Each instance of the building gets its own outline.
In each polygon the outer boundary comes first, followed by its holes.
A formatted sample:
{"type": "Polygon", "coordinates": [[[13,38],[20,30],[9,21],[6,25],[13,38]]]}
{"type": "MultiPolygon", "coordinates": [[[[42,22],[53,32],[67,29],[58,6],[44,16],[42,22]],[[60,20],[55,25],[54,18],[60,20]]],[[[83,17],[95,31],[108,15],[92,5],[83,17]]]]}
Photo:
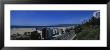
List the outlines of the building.
{"type": "Polygon", "coordinates": [[[32,33],[30,32],[37,30],[34,28],[11,28],[11,35],[14,34],[18,33],[22,35],[25,33],[32,33]]]}

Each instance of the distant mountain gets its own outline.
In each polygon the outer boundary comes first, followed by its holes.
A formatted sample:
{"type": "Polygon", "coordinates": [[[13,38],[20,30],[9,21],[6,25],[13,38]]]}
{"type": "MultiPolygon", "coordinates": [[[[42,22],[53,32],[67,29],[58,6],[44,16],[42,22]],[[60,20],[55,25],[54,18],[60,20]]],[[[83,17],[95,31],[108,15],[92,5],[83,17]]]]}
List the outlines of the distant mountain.
{"type": "Polygon", "coordinates": [[[54,25],[42,26],[22,26],[12,25],[11,28],[31,28],[44,27],[65,27],[78,25],[80,24],[56,24],[58,25],[54,25]]]}

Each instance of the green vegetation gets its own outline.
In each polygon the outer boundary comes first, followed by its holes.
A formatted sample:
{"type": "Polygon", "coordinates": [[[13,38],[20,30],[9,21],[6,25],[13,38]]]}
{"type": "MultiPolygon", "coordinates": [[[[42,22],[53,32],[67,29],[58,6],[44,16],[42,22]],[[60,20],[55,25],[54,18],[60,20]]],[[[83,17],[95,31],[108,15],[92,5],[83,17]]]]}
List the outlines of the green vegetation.
{"type": "Polygon", "coordinates": [[[75,30],[76,35],[75,39],[80,40],[99,40],[100,38],[99,39],[100,35],[100,18],[90,17],[92,18],[88,20],[90,21],[86,21],[84,24],[84,22],[80,25],[76,26],[74,30],[75,30]]]}

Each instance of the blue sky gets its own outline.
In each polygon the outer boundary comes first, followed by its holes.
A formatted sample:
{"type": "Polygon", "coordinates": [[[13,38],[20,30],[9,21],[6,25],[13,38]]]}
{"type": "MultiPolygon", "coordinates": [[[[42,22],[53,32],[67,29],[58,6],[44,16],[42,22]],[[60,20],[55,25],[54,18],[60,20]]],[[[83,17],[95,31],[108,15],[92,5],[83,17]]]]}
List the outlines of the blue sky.
{"type": "Polygon", "coordinates": [[[96,11],[94,10],[89,11],[89,10],[86,11],[82,10],[84,11],[79,10],[81,11],[73,10],[11,10],[11,25],[15,25],[30,26],[43,25],[47,25],[62,24],[79,24],[82,22],[80,21],[84,19],[88,19],[93,15],[93,11],[94,12],[96,11]]]}

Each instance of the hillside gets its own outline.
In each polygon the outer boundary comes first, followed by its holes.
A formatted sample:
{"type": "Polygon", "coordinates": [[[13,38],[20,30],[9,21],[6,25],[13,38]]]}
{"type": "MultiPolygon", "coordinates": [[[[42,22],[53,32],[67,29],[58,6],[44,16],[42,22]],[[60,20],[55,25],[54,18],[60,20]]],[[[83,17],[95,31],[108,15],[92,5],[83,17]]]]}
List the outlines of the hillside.
{"type": "Polygon", "coordinates": [[[81,25],[80,25],[76,27],[75,28],[76,35],[75,39],[80,40],[99,40],[100,38],[99,39],[100,35],[100,18],[91,17],[93,18],[89,19],[89,21],[87,21],[81,25]]]}

